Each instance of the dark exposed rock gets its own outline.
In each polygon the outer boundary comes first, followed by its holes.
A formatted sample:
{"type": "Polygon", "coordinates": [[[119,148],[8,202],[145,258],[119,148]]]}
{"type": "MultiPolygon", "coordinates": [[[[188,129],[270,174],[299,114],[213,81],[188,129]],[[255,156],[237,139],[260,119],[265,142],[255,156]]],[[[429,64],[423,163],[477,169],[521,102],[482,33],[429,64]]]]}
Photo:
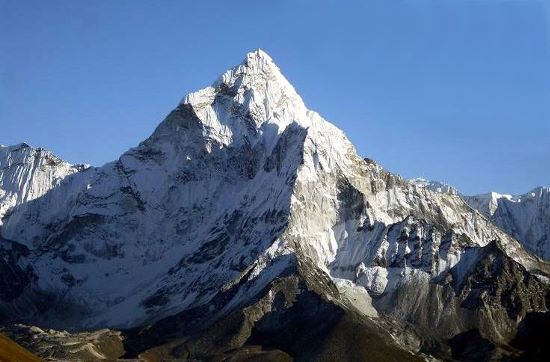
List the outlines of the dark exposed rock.
{"type": "Polygon", "coordinates": [[[515,360],[522,361],[546,361],[550,355],[550,344],[548,343],[548,339],[550,328],[550,312],[532,312],[527,314],[518,327],[518,332],[517,334],[510,344],[521,351],[515,360]]]}
{"type": "Polygon", "coordinates": [[[452,358],[459,361],[490,361],[492,353],[495,349],[495,345],[481,335],[477,329],[468,331],[458,334],[449,340],[449,345],[451,346],[452,354],[452,358]]]}
{"type": "Polygon", "coordinates": [[[17,298],[36,277],[31,266],[27,264],[24,268],[22,262],[29,253],[28,248],[18,243],[4,239],[0,237],[0,300],[9,302],[17,298]]]}
{"type": "MultiPolygon", "coordinates": [[[[288,269],[253,298],[249,305],[238,307],[206,329],[193,329],[194,325],[202,325],[205,319],[213,314],[205,315],[200,311],[191,311],[141,330],[128,331],[126,339],[127,357],[139,355],[143,358],[149,356],[161,357],[168,361],[176,358],[206,360],[271,360],[287,361],[291,359],[299,361],[361,360],[372,358],[378,361],[393,361],[420,360],[391,343],[392,339],[370,321],[331,301],[331,295],[337,296],[337,292],[329,278],[313,272],[306,264],[297,268],[288,269]],[[147,348],[148,344],[158,347],[147,348]]],[[[225,303],[229,302],[240,286],[236,285],[227,292],[223,300],[213,301],[209,310],[214,311],[225,303]]]]}
{"type": "Polygon", "coordinates": [[[365,203],[364,195],[358,190],[344,177],[339,179],[337,186],[338,190],[337,198],[341,204],[340,211],[341,209],[341,219],[345,220],[353,218],[358,218],[364,211],[366,206],[365,203]]]}
{"type": "Polygon", "coordinates": [[[484,252],[474,267],[472,271],[461,284],[459,294],[462,299],[461,307],[477,310],[482,306],[494,308],[504,308],[511,321],[521,320],[529,310],[546,310],[545,297],[549,287],[526,271],[524,267],[509,258],[502,250],[496,241],[484,247],[484,252]]]}

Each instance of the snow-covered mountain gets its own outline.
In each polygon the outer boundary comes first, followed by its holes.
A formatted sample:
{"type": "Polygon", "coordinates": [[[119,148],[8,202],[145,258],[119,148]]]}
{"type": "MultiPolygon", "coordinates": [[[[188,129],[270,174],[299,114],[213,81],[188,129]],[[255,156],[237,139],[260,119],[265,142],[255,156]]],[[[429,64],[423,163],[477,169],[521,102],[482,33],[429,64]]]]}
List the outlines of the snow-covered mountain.
{"type": "Polygon", "coordinates": [[[494,192],[472,196],[465,196],[466,202],[472,207],[476,209],[486,216],[504,231],[516,238],[530,250],[544,258],[550,261],[550,187],[538,187],[527,193],[515,196],[501,194],[494,192]]]}
{"type": "MultiPolygon", "coordinates": [[[[6,322],[19,321],[39,326],[85,330],[104,328],[124,329],[124,347],[127,357],[145,353],[202,358],[207,353],[224,354],[256,344],[304,360],[355,357],[376,353],[399,360],[416,358],[411,353],[432,353],[456,357],[452,341],[459,341],[473,330],[495,347],[507,345],[513,340],[523,319],[530,313],[546,313],[550,265],[532,256],[514,239],[467,205],[457,192],[436,190],[418,182],[409,182],[358,155],[344,133],[307,107],[267,54],[257,50],[248,54],[244,62],[223,74],[213,85],[187,96],[144,142],[105,166],[64,173],[68,175],[42,196],[12,206],[0,230],[4,256],[0,267],[22,277],[9,293],[0,293],[0,314],[6,322]]],[[[13,277],[0,277],[0,283],[9,286],[13,277]]]]}
{"type": "MultiPolygon", "coordinates": [[[[521,195],[502,194],[495,192],[471,196],[461,195],[467,204],[485,216],[504,231],[515,238],[526,248],[546,260],[550,260],[550,187],[538,187],[529,192],[521,195]]],[[[415,178],[408,181],[419,187],[442,193],[461,194],[455,188],[445,183],[419,178],[415,178]]]]}
{"type": "Polygon", "coordinates": [[[460,193],[454,187],[448,184],[442,182],[424,179],[425,178],[414,178],[409,180],[410,183],[418,187],[427,189],[435,192],[444,193],[455,195],[460,193]]]}
{"type": "Polygon", "coordinates": [[[41,196],[60,183],[62,179],[69,175],[84,169],[87,166],[81,165],[72,165],[58,158],[50,152],[41,148],[35,149],[23,143],[18,145],[9,147],[0,145],[0,225],[7,210],[13,207],[37,198],[41,196]]]}

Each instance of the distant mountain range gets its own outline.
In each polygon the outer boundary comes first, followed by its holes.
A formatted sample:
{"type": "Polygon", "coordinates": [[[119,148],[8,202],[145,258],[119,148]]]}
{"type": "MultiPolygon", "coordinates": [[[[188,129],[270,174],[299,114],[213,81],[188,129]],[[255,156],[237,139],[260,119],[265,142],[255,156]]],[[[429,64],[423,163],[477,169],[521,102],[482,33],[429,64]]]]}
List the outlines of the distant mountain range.
{"type": "MultiPolygon", "coordinates": [[[[501,194],[493,192],[471,196],[462,195],[463,199],[473,208],[478,211],[507,233],[517,239],[526,248],[547,261],[550,260],[550,187],[538,187],[522,195],[501,194]]],[[[438,192],[460,194],[454,187],[444,183],[417,178],[410,181],[419,186],[438,192]]]]}
{"type": "Polygon", "coordinates": [[[376,361],[521,359],[538,358],[546,354],[540,328],[548,319],[549,292],[548,187],[519,197],[463,196],[452,187],[422,180],[408,181],[359,156],[343,132],[306,107],[302,99],[266,53],[260,50],[249,53],[242,63],[224,73],[213,85],[187,96],[159,125],[150,137],[101,168],[66,163],[45,150],[22,145],[0,148],[0,330],[39,356],[56,360],[138,358],[145,360],[214,360],[249,361],[372,360],[376,361]]]}
{"type": "Polygon", "coordinates": [[[464,198],[468,204],[482,213],[503,230],[518,240],[528,249],[545,259],[550,261],[550,187],[537,187],[531,191],[522,195],[515,196],[498,194],[494,192],[486,194],[467,197],[464,198]]]}

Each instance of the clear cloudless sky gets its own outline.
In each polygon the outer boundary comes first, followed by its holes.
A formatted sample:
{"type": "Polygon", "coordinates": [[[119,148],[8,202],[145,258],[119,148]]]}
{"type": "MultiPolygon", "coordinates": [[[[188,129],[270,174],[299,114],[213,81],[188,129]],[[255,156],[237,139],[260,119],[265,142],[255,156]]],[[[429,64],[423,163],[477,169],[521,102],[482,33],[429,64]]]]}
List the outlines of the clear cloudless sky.
{"type": "Polygon", "coordinates": [[[290,0],[268,1],[141,1],[137,0],[39,1],[0,0],[0,144],[8,145],[23,142],[47,148],[66,160],[100,165],[118,157],[124,151],[147,137],[171,109],[189,92],[210,84],[221,73],[242,60],[247,52],[260,47],[269,53],[309,106],[345,131],[362,155],[377,160],[387,168],[408,178],[419,176],[451,183],[467,194],[491,191],[523,193],[538,185],[550,185],[550,0],[452,0],[310,1],[290,0]]]}

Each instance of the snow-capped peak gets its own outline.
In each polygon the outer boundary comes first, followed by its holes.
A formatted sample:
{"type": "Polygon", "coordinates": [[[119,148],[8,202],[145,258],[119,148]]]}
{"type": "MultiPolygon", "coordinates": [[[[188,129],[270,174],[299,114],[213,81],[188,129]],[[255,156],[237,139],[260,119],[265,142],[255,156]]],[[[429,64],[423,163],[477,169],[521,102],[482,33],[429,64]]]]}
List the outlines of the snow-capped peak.
{"type": "Polygon", "coordinates": [[[190,94],[180,103],[180,107],[190,106],[205,126],[207,136],[223,144],[228,144],[246,137],[248,143],[259,135],[272,140],[278,135],[291,123],[295,122],[306,128],[310,123],[304,103],[293,87],[284,76],[268,55],[263,50],[257,50],[247,54],[243,62],[222,74],[211,86],[190,94]]]}
{"type": "Polygon", "coordinates": [[[430,180],[423,178],[414,178],[409,180],[410,183],[418,187],[423,188],[430,190],[434,192],[451,194],[455,195],[459,193],[454,187],[448,184],[442,182],[430,180]]]}
{"type": "Polygon", "coordinates": [[[60,159],[49,151],[42,148],[34,148],[25,143],[21,143],[13,146],[0,146],[0,226],[2,223],[2,218],[10,208],[37,198],[41,196],[58,184],[67,176],[88,167],[81,165],[72,165],[67,162],[60,159]]]}

